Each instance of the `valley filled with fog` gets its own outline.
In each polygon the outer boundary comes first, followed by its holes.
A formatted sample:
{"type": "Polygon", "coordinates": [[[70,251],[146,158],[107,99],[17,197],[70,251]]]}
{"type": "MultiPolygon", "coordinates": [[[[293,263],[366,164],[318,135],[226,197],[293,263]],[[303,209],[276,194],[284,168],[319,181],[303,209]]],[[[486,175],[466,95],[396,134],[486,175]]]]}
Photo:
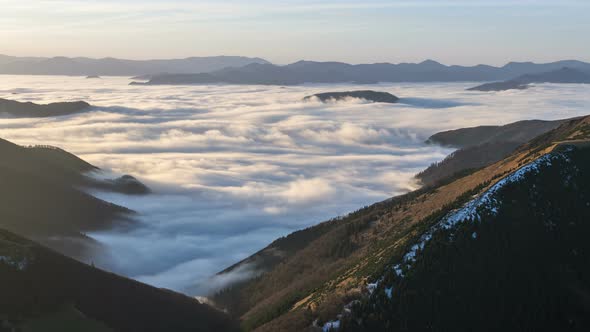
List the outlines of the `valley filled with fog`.
{"type": "Polygon", "coordinates": [[[243,270],[222,279],[213,278],[214,274],[261,249],[278,237],[352,211],[374,202],[418,188],[413,176],[433,162],[441,160],[453,150],[422,143],[437,131],[486,124],[504,124],[525,119],[560,119],[587,114],[590,108],[589,85],[551,84],[537,85],[529,89],[493,93],[464,91],[474,83],[381,84],[373,85],[242,86],[230,85],[190,86],[129,86],[129,79],[106,77],[90,80],[78,77],[52,76],[3,76],[0,86],[0,98],[40,103],[83,100],[95,106],[88,111],[74,115],[49,118],[0,118],[0,137],[22,145],[46,144],[61,147],[110,173],[133,174],[154,191],[145,197],[92,191],[95,196],[137,211],[136,227],[88,234],[104,246],[93,260],[96,265],[160,287],[166,287],[194,295],[205,295],[226,283],[254,275],[256,270],[243,270]],[[389,92],[401,98],[398,104],[374,104],[353,99],[335,103],[302,100],[305,96],[321,92],[354,90],[367,89],[389,92]]]}

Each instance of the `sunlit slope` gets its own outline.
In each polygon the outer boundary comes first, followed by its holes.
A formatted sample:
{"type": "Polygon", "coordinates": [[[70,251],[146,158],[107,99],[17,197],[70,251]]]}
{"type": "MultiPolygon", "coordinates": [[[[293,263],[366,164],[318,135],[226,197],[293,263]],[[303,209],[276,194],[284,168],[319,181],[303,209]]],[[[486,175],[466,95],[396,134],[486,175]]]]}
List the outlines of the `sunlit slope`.
{"type": "Polygon", "coordinates": [[[590,326],[590,243],[587,238],[590,233],[590,149],[579,145],[564,145],[508,174],[486,191],[470,200],[459,209],[451,211],[437,221],[406,252],[404,258],[385,268],[382,275],[372,280],[372,294],[351,305],[350,311],[338,317],[341,331],[422,331],[426,330],[447,331],[521,331],[586,331],[590,326]]]}
{"type": "Polygon", "coordinates": [[[309,328],[317,318],[316,324],[332,320],[340,314],[344,306],[355,299],[361,299],[367,292],[367,282],[382,276],[387,267],[399,262],[412,244],[434,224],[450,211],[461,206],[478,194],[521,167],[554,150],[557,146],[574,144],[583,147],[590,136],[589,117],[568,121],[558,128],[527,143],[507,158],[468,175],[463,174],[442,182],[436,187],[417,191],[367,207],[342,219],[325,223],[277,241],[246,261],[267,271],[257,278],[216,295],[216,300],[224,305],[234,314],[240,316],[246,329],[257,329],[263,331],[285,330],[297,331],[309,328]]]}

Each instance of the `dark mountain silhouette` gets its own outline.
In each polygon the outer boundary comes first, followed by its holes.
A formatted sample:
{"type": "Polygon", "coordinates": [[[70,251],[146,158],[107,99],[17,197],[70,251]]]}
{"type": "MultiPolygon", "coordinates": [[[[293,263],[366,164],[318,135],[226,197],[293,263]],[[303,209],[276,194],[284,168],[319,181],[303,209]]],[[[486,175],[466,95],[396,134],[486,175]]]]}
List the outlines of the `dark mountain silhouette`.
{"type": "Polygon", "coordinates": [[[111,180],[99,181],[95,184],[88,184],[94,187],[123,193],[131,195],[139,195],[146,194],[150,193],[150,189],[144,184],[134,177],[130,175],[125,175],[111,180]]]}
{"type": "Polygon", "coordinates": [[[231,67],[211,72],[206,75],[192,74],[188,73],[153,75],[148,82],[137,82],[133,84],[146,84],[150,85],[167,84],[209,84],[216,83],[239,84],[294,85],[306,83],[339,83],[350,82],[367,84],[381,82],[445,82],[505,80],[525,74],[534,74],[559,69],[565,66],[576,69],[590,71],[590,64],[577,61],[562,61],[545,64],[521,63],[510,63],[502,67],[495,67],[483,65],[469,67],[465,66],[447,66],[431,60],[416,64],[403,63],[399,64],[382,63],[353,65],[337,62],[325,62],[301,61],[283,66],[279,66],[266,63],[255,63],[240,67],[231,67]]]}
{"type": "Polygon", "coordinates": [[[60,102],[43,105],[37,104],[30,102],[21,102],[0,98],[0,116],[4,114],[13,117],[47,117],[67,115],[74,114],[88,109],[90,105],[84,101],[68,102],[60,102]]]}
{"type": "Polygon", "coordinates": [[[22,328],[27,331],[188,331],[237,331],[237,324],[227,315],[192,298],[171,291],[150,286],[97,269],[61,255],[12,233],[0,229],[0,329],[7,330],[22,328]]]}
{"type": "Polygon", "coordinates": [[[359,91],[333,92],[320,93],[309,96],[304,97],[304,100],[311,100],[312,98],[316,98],[323,102],[333,101],[337,101],[342,100],[348,98],[355,98],[373,102],[390,103],[395,103],[400,99],[392,94],[386,92],[382,92],[367,90],[361,90],[359,91]]]}
{"type": "Polygon", "coordinates": [[[0,74],[47,75],[108,76],[134,76],[168,72],[175,73],[191,73],[208,72],[228,67],[238,67],[253,63],[267,63],[264,59],[234,56],[192,57],[181,59],[143,60],[130,60],[111,58],[94,59],[81,57],[72,58],[64,57],[42,58],[0,56],[0,74]]]}
{"type": "Polygon", "coordinates": [[[148,188],[132,177],[128,176],[111,180],[101,180],[85,175],[99,169],[60,149],[48,146],[22,147],[0,139],[0,213],[0,227],[35,239],[59,251],[83,260],[94,242],[83,234],[88,231],[108,229],[115,226],[131,226],[133,211],[96,198],[84,192],[81,188],[94,188],[131,194],[145,194],[149,192],[148,188]],[[64,237],[71,238],[73,241],[66,241],[64,237]]]}
{"type": "Polygon", "coordinates": [[[467,89],[473,91],[500,91],[514,89],[525,89],[529,87],[529,84],[536,83],[563,83],[586,84],[590,83],[590,71],[584,71],[566,67],[549,72],[525,74],[508,81],[489,83],[467,89]]]}
{"type": "MultiPolygon", "coordinates": [[[[277,240],[266,248],[221,273],[230,273],[245,266],[260,273],[256,278],[233,285],[215,295],[215,301],[241,320],[243,329],[261,331],[325,331],[334,325],[350,331],[387,331],[396,329],[421,330],[470,330],[475,326],[483,330],[521,331],[526,330],[584,330],[589,328],[590,301],[586,295],[590,286],[586,237],[589,233],[587,198],[590,192],[590,117],[562,121],[558,127],[530,140],[499,161],[474,171],[457,174],[434,185],[368,206],[348,215],[325,222],[277,240]]],[[[489,133],[479,140],[484,144],[496,144],[489,133]]]]}
{"type": "Polygon", "coordinates": [[[552,71],[535,74],[527,74],[519,76],[515,79],[516,81],[528,84],[529,83],[590,83],[590,70],[588,72],[566,67],[560,68],[562,69],[552,71]]]}
{"type": "Polygon", "coordinates": [[[478,86],[466,89],[469,91],[482,91],[486,92],[495,91],[518,90],[524,90],[529,88],[528,84],[513,80],[508,80],[510,81],[495,82],[483,84],[478,86]]]}

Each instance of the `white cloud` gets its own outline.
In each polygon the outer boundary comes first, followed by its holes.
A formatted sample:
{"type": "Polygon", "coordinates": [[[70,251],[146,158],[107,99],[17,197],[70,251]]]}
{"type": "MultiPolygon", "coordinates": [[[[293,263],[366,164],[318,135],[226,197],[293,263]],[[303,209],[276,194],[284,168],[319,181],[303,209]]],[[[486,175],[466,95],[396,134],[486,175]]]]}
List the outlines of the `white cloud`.
{"type": "Polygon", "coordinates": [[[311,179],[299,179],[288,184],[288,188],[280,194],[280,195],[286,199],[287,203],[293,204],[312,203],[318,203],[333,199],[333,197],[335,190],[328,181],[320,178],[315,178],[311,179]]]}

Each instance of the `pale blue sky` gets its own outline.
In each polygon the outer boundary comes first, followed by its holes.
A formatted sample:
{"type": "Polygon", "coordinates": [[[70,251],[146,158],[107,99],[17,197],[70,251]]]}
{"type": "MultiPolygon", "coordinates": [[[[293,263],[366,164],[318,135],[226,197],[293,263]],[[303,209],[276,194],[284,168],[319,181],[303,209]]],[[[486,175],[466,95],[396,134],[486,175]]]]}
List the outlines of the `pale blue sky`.
{"type": "Polygon", "coordinates": [[[301,0],[231,0],[227,1],[149,0],[114,0],[91,1],[53,0],[0,0],[0,54],[18,55],[116,57],[141,59],[217,55],[236,55],[259,56],[277,63],[287,63],[302,59],[343,61],[354,63],[379,62],[415,62],[430,58],[449,64],[502,64],[509,61],[533,60],[538,62],[566,59],[590,60],[590,0],[541,0],[537,1],[479,0],[379,0],[357,1],[301,0]]]}

